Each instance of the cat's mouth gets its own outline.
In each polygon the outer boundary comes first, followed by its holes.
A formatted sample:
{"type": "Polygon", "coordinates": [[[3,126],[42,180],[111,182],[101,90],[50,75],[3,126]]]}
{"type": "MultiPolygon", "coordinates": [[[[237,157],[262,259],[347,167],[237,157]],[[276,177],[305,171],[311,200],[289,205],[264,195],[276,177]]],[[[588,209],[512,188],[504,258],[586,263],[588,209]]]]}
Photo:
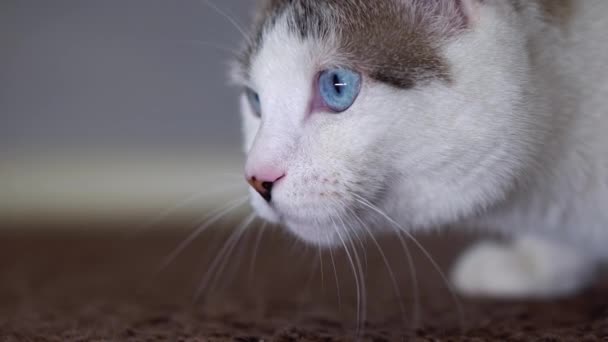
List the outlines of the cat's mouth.
{"type": "Polygon", "coordinates": [[[259,216],[269,221],[280,225],[300,239],[308,243],[320,245],[333,246],[350,239],[357,231],[368,227],[362,227],[369,218],[369,208],[374,205],[364,196],[345,186],[341,187],[328,181],[327,187],[310,192],[294,191],[292,187],[286,188],[285,184],[275,189],[271,200],[266,200],[257,193],[252,191],[254,207],[259,216]]]}

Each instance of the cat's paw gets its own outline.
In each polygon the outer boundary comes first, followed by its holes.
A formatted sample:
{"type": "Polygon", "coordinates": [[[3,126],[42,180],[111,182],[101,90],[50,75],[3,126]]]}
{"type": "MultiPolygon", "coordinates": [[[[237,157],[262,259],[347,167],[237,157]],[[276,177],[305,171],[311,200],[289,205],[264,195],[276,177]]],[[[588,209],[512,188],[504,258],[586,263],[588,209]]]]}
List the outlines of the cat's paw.
{"type": "Polygon", "coordinates": [[[575,293],[590,283],[596,266],[591,258],[568,247],[555,244],[540,240],[527,238],[518,240],[512,243],[504,244],[489,242],[482,242],[474,246],[462,255],[456,263],[452,273],[452,283],[464,295],[504,298],[542,298],[563,296],[575,293]]]}

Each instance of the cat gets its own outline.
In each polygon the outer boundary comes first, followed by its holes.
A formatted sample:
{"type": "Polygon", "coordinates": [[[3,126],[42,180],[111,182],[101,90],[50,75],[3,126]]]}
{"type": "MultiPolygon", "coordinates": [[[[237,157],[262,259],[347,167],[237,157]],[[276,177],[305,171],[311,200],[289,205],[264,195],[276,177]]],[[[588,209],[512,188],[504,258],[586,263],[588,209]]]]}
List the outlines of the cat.
{"type": "Polygon", "coordinates": [[[329,247],[355,236],[397,229],[410,233],[448,226],[469,227],[507,235],[510,242],[479,242],[456,261],[450,277],[455,288],[467,295],[513,298],[549,298],[571,295],[585,288],[595,277],[599,265],[608,255],[608,69],[604,64],[608,59],[608,0],[258,0],[252,33],[236,62],[231,76],[243,90],[240,99],[246,160],[245,175],[251,186],[250,201],[258,216],[281,225],[306,242],[329,247]]]}

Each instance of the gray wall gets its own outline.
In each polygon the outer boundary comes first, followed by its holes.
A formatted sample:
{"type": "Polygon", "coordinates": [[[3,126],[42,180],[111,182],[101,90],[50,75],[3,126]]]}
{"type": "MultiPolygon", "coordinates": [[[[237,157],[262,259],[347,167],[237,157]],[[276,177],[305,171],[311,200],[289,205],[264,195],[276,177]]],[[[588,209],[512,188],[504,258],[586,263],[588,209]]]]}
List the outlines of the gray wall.
{"type": "MultiPolygon", "coordinates": [[[[238,48],[241,40],[240,34],[227,19],[212,9],[202,0],[1,0],[0,5],[0,146],[1,150],[80,147],[190,147],[214,145],[237,146],[239,142],[238,111],[235,90],[227,85],[227,63],[231,54],[227,50],[238,48]]],[[[232,15],[240,23],[246,26],[252,1],[240,0],[213,0],[216,5],[232,15]]]]}

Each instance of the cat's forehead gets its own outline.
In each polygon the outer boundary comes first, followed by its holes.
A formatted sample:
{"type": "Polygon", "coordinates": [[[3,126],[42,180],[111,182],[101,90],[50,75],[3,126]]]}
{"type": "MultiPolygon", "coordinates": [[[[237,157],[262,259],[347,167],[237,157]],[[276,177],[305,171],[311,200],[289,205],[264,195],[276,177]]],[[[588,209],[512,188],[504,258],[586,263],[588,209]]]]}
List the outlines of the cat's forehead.
{"type": "Polygon", "coordinates": [[[441,9],[442,0],[324,0],[264,0],[259,5],[252,38],[240,59],[240,68],[245,78],[251,72],[252,62],[264,48],[266,40],[276,30],[288,30],[290,39],[303,41],[310,40],[334,44],[340,60],[366,74],[373,79],[401,88],[410,88],[420,81],[432,79],[449,79],[449,69],[446,60],[441,56],[438,43],[448,32],[448,25],[438,25],[436,19],[441,9]]]}

